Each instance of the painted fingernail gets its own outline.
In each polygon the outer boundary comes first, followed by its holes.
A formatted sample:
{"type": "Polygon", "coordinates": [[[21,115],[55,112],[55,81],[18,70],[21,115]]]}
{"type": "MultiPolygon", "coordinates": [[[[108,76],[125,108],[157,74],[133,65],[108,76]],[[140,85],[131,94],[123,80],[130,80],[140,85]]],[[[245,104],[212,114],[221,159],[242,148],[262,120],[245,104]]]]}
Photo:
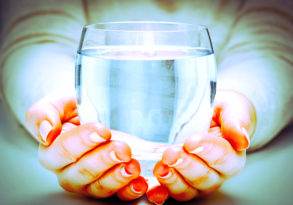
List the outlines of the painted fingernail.
{"type": "Polygon", "coordinates": [[[132,192],[136,194],[140,194],[141,192],[141,190],[136,188],[134,185],[131,185],[130,188],[132,192]]]}
{"type": "Polygon", "coordinates": [[[172,174],[169,167],[166,165],[161,164],[158,168],[158,174],[160,178],[165,179],[169,178],[172,174]]]}
{"type": "Polygon", "coordinates": [[[171,171],[169,171],[164,175],[160,175],[160,178],[165,179],[167,179],[171,177],[172,175],[171,171]]]}
{"type": "Polygon", "coordinates": [[[110,157],[114,162],[121,163],[122,162],[117,156],[115,152],[116,151],[111,151],[110,153],[110,157]]]}
{"type": "Polygon", "coordinates": [[[120,171],[122,176],[124,177],[128,177],[132,176],[132,173],[128,170],[126,166],[121,167],[121,170],[120,171]]]}
{"type": "Polygon", "coordinates": [[[171,167],[178,167],[181,163],[182,165],[183,160],[184,159],[180,158],[173,164],[169,165],[171,167]]]}
{"type": "Polygon", "coordinates": [[[111,132],[108,128],[104,128],[98,131],[100,135],[104,137],[105,139],[109,140],[111,137],[111,132]]]}
{"type": "Polygon", "coordinates": [[[41,122],[39,128],[39,133],[43,141],[46,142],[47,137],[51,130],[52,130],[53,126],[46,120],[45,120],[41,122]]]}
{"type": "Polygon", "coordinates": [[[140,194],[146,192],[146,191],[148,187],[147,183],[145,181],[142,177],[140,177],[132,181],[132,183],[130,187],[130,188],[133,193],[140,194]]]}
{"type": "Polygon", "coordinates": [[[94,132],[90,134],[89,137],[92,142],[97,143],[102,143],[106,141],[105,139],[101,137],[95,132],[94,132]]]}
{"type": "Polygon", "coordinates": [[[157,186],[148,191],[147,194],[146,194],[149,201],[157,205],[161,205],[164,204],[167,199],[168,199],[169,193],[166,187],[162,186],[158,185],[160,186],[157,186]]]}
{"type": "Polygon", "coordinates": [[[202,146],[200,146],[196,148],[189,153],[195,154],[198,154],[204,150],[204,147],[202,146]]]}
{"type": "Polygon", "coordinates": [[[248,141],[249,144],[250,142],[250,137],[246,129],[242,127],[241,130],[243,134],[246,138],[248,141]]]}
{"type": "Polygon", "coordinates": [[[147,184],[145,179],[143,177],[139,176],[138,178],[134,179],[131,183],[131,184],[130,188],[132,192],[138,194],[145,193],[148,187],[148,184],[147,184]]]}

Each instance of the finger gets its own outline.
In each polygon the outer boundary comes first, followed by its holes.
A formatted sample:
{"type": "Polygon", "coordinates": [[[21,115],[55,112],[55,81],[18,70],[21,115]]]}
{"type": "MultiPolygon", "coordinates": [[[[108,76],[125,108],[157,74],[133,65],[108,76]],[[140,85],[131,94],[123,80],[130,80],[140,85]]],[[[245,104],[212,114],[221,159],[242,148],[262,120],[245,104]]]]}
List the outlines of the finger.
{"type": "Polygon", "coordinates": [[[241,123],[237,120],[233,119],[229,111],[223,111],[223,112],[221,116],[221,131],[222,133],[224,138],[229,141],[233,148],[238,151],[246,150],[249,147],[250,143],[250,138],[246,129],[245,128],[240,126],[241,123]]]}
{"type": "Polygon", "coordinates": [[[150,202],[158,205],[163,204],[166,202],[169,197],[169,193],[168,189],[164,186],[160,184],[156,177],[152,176],[153,177],[149,177],[147,181],[148,185],[148,189],[146,195],[149,202],[150,200],[150,202]]]}
{"type": "Polygon", "coordinates": [[[59,113],[54,106],[43,101],[42,101],[32,106],[26,114],[26,123],[28,127],[29,130],[37,140],[41,143],[45,145],[49,145],[60,133],[62,128],[62,125],[59,113]]]}
{"type": "Polygon", "coordinates": [[[228,140],[234,149],[240,151],[244,150],[248,148],[250,144],[250,137],[253,133],[255,129],[256,121],[256,113],[254,107],[248,99],[244,96],[242,94],[230,91],[222,92],[217,93],[216,105],[214,111],[213,121],[221,127],[221,131],[224,138],[228,140]]]}
{"type": "Polygon", "coordinates": [[[117,195],[121,200],[126,201],[130,201],[138,198],[142,196],[146,193],[148,186],[146,180],[142,177],[141,176],[133,180],[127,185],[121,189],[117,192],[117,195]]]}
{"type": "Polygon", "coordinates": [[[62,125],[62,129],[61,133],[64,133],[69,131],[76,127],[77,127],[77,125],[73,123],[69,122],[67,122],[62,125]]]}
{"type": "Polygon", "coordinates": [[[168,148],[163,154],[162,162],[170,167],[174,168],[180,174],[181,174],[188,183],[194,188],[201,190],[208,190],[214,187],[218,187],[222,182],[221,178],[217,172],[206,165],[201,159],[196,156],[188,154],[183,150],[181,146],[176,146],[168,148]]]}
{"type": "Polygon", "coordinates": [[[68,120],[68,122],[76,125],[80,125],[80,117],[78,116],[76,116],[68,120]]]}
{"type": "Polygon", "coordinates": [[[35,104],[30,108],[26,114],[26,120],[28,127],[32,134],[36,137],[38,141],[45,145],[49,145],[60,133],[62,128],[62,122],[66,122],[67,119],[75,118],[73,117],[77,116],[76,101],[74,97],[70,96],[62,97],[58,96],[54,97],[50,96],[52,97],[47,97],[41,100],[35,104]]]}
{"type": "Polygon", "coordinates": [[[48,169],[53,170],[57,170],[62,168],[74,162],[81,157],[81,156],[95,147],[111,139],[111,134],[108,129],[104,128],[100,125],[94,124],[85,124],[74,128],[69,131],[62,134],[48,147],[41,145],[39,147],[39,159],[42,164],[48,169]]]}
{"type": "Polygon", "coordinates": [[[91,183],[100,177],[108,170],[114,166],[118,164],[123,162],[127,162],[131,160],[131,152],[129,146],[122,142],[116,141],[112,141],[110,142],[99,146],[93,150],[87,153],[75,163],[72,164],[66,167],[57,173],[60,184],[66,184],[70,183],[72,188],[75,190],[79,190],[82,186],[91,183]]]}
{"type": "Polygon", "coordinates": [[[120,189],[128,184],[134,179],[138,177],[140,173],[140,167],[138,161],[137,161],[133,159],[129,162],[120,164],[114,167],[110,170],[104,175],[96,181],[92,183],[87,186],[86,190],[90,195],[98,198],[102,198],[111,196],[120,189]]]}
{"type": "Polygon", "coordinates": [[[147,191],[147,198],[150,202],[155,204],[158,205],[164,204],[167,200],[169,196],[169,192],[167,188],[165,186],[161,185],[158,185],[151,188],[151,189],[147,191]]]}
{"type": "Polygon", "coordinates": [[[216,170],[225,176],[230,176],[234,175],[240,171],[244,167],[245,161],[245,151],[240,152],[236,152],[228,141],[221,137],[209,134],[204,135],[206,136],[195,135],[192,137],[188,138],[184,144],[184,148],[186,152],[200,158],[210,167],[216,170]]]}
{"type": "Polygon", "coordinates": [[[169,167],[161,162],[158,162],[155,167],[154,170],[154,175],[157,177],[158,181],[168,189],[170,196],[179,201],[187,201],[192,199],[198,196],[199,192],[188,184],[184,180],[175,170],[175,169],[169,167]]]}

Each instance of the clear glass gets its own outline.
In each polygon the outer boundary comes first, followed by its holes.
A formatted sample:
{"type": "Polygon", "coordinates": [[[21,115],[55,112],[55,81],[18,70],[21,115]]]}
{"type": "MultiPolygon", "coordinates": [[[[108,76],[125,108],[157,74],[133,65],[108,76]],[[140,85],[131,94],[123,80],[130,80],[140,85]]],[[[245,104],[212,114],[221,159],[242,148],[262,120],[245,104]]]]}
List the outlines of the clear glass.
{"type": "Polygon", "coordinates": [[[114,140],[122,140],[129,144],[132,150],[133,157],[141,161],[143,173],[150,176],[153,162],[160,159],[163,151],[170,144],[181,144],[188,137],[195,133],[206,131],[209,127],[211,119],[213,102],[216,90],[216,66],[214,53],[208,29],[203,26],[195,26],[190,24],[170,22],[111,22],[89,25],[84,27],[82,33],[76,61],[76,81],[75,85],[78,102],[78,111],[82,123],[91,122],[99,122],[112,129],[114,140]]]}

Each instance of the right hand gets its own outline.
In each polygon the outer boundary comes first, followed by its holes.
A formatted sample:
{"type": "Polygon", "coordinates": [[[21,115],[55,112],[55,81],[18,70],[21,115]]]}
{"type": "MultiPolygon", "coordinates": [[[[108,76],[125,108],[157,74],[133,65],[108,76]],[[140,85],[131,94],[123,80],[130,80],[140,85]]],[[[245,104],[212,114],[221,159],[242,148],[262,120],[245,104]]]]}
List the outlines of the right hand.
{"type": "Polygon", "coordinates": [[[131,151],[128,145],[123,142],[111,140],[111,131],[98,124],[89,123],[80,125],[79,118],[77,112],[77,104],[74,97],[55,97],[45,98],[33,105],[27,113],[27,124],[31,127],[31,131],[35,133],[35,136],[40,143],[39,148],[39,160],[42,165],[49,170],[53,171],[57,176],[59,183],[65,190],[97,198],[103,198],[112,196],[116,194],[121,200],[132,200],[140,197],[145,194],[147,187],[146,180],[140,176],[140,166],[137,160],[131,158],[131,151]]]}

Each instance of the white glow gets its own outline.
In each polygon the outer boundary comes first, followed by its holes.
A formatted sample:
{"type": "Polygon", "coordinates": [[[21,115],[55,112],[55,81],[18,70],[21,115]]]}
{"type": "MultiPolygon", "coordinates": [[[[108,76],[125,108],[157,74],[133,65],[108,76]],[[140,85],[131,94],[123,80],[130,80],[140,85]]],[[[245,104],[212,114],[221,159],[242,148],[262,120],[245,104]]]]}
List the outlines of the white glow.
{"type": "Polygon", "coordinates": [[[155,53],[155,42],[154,35],[152,31],[147,31],[143,32],[143,49],[146,53],[148,55],[154,55],[155,53]]]}

